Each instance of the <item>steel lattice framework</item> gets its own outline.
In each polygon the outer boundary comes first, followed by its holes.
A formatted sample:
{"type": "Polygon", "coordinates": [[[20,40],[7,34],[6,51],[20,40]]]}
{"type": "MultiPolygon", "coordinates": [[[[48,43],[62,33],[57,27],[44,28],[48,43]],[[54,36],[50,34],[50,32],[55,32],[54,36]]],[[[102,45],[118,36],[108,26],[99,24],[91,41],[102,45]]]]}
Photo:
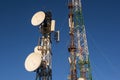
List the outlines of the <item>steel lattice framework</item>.
{"type": "Polygon", "coordinates": [[[41,42],[38,43],[42,43],[38,46],[41,46],[41,52],[43,56],[42,59],[41,66],[37,69],[36,74],[36,80],[52,80],[52,69],[51,65],[52,67],[51,59],[52,61],[51,48],[51,43],[50,34],[44,34],[41,39],[41,42]]]}
{"type": "MultiPolygon", "coordinates": [[[[73,35],[74,39],[75,40],[71,39],[72,41],[70,42],[74,42],[75,49],[74,54],[75,60],[70,59],[69,62],[72,62],[70,63],[70,64],[74,65],[76,73],[75,71],[74,76],[76,76],[79,78],[77,79],[83,80],[92,80],[91,70],[90,67],[89,54],[87,42],[85,27],[82,13],[82,9],[81,0],[70,0],[69,3],[69,5],[68,6],[70,11],[69,16],[69,21],[70,33],[74,35],[74,37],[73,35]],[[74,64],[71,63],[73,62],[77,62],[74,64]]],[[[71,75],[70,79],[72,80],[76,80],[76,78],[71,77],[73,76],[73,74],[69,74],[71,75]]],[[[71,54],[71,51],[70,52],[71,54]]]]}

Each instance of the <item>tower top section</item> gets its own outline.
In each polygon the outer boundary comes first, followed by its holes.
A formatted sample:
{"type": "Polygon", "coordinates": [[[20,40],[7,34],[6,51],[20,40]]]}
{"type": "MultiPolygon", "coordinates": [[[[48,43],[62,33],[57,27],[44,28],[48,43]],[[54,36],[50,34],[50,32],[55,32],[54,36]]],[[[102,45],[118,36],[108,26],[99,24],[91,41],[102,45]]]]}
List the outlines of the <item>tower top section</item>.
{"type": "Polygon", "coordinates": [[[82,5],[81,4],[81,0],[72,0],[72,3],[74,6],[75,11],[77,11],[81,9],[82,5]]]}

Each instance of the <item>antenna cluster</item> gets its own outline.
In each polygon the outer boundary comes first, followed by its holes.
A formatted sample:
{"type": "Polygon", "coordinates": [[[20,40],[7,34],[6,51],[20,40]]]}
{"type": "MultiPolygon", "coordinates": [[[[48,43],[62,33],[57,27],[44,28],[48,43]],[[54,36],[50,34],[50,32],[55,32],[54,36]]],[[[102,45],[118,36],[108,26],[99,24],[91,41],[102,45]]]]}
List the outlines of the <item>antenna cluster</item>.
{"type": "Polygon", "coordinates": [[[30,72],[36,72],[36,80],[52,80],[52,56],[51,43],[52,45],[51,40],[51,35],[52,37],[51,33],[54,32],[56,33],[54,34],[56,35],[54,35],[57,42],[60,40],[59,37],[59,31],[57,31],[55,32],[55,20],[52,20],[52,15],[50,11],[45,12],[41,11],[37,12],[36,12],[33,16],[31,20],[32,25],[36,27],[38,27],[39,30],[42,35],[41,37],[40,35],[40,40],[38,41],[38,45],[34,48],[34,52],[33,52],[27,56],[26,60],[25,61],[25,69],[30,72]]]}
{"type": "MultiPolygon", "coordinates": [[[[68,58],[69,63],[70,65],[70,73],[68,77],[68,80],[92,80],[92,78],[90,66],[89,54],[87,42],[85,27],[82,13],[82,9],[81,0],[69,0],[68,6],[69,12],[69,16],[68,20],[69,22],[69,26],[70,32],[69,30],[70,39],[70,43],[68,49],[70,55],[68,58]]],[[[44,12],[42,11],[37,11],[33,16],[31,20],[31,22],[33,26],[38,27],[39,30],[42,35],[43,36],[40,36],[38,43],[37,47],[36,45],[33,52],[29,54],[25,61],[25,69],[30,72],[36,72],[36,80],[52,80],[52,52],[51,47],[52,43],[51,37],[53,32],[55,33],[54,38],[58,43],[60,40],[60,39],[59,35],[60,31],[55,31],[55,20],[52,20],[52,13],[49,11],[44,12]]]]}

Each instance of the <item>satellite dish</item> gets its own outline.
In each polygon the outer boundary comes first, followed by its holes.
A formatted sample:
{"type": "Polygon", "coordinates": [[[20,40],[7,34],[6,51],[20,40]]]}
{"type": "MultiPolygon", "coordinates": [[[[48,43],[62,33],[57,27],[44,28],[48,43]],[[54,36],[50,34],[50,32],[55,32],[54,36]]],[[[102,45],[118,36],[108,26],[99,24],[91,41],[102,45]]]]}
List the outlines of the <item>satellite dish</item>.
{"type": "Polygon", "coordinates": [[[45,17],[45,13],[42,11],[38,11],[40,12],[35,13],[32,18],[31,21],[32,25],[34,26],[38,26],[44,21],[45,17]]]}
{"type": "Polygon", "coordinates": [[[40,66],[41,62],[41,55],[40,54],[32,53],[29,55],[28,56],[25,61],[25,69],[30,72],[34,71],[40,66]]]}
{"type": "Polygon", "coordinates": [[[42,47],[41,46],[37,46],[34,48],[34,52],[37,53],[42,54],[42,50],[41,52],[42,47]]]}

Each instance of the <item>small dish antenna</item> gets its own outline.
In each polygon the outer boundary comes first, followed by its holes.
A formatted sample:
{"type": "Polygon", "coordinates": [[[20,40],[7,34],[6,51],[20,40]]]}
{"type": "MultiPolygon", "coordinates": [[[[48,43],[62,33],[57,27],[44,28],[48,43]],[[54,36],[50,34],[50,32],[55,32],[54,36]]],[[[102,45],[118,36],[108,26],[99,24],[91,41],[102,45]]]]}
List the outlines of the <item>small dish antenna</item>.
{"type": "Polygon", "coordinates": [[[40,12],[35,13],[32,18],[31,21],[32,25],[34,26],[38,26],[44,21],[45,17],[45,13],[42,11],[38,11],[40,12]]]}
{"type": "Polygon", "coordinates": [[[42,47],[41,46],[37,46],[34,48],[34,52],[37,53],[42,54],[42,47]]]}
{"type": "Polygon", "coordinates": [[[39,68],[39,67],[41,63],[41,59],[42,61],[41,56],[41,55],[36,53],[33,53],[29,54],[25,61],[25,69],[30,72],[34,71],[39,68]]]}

